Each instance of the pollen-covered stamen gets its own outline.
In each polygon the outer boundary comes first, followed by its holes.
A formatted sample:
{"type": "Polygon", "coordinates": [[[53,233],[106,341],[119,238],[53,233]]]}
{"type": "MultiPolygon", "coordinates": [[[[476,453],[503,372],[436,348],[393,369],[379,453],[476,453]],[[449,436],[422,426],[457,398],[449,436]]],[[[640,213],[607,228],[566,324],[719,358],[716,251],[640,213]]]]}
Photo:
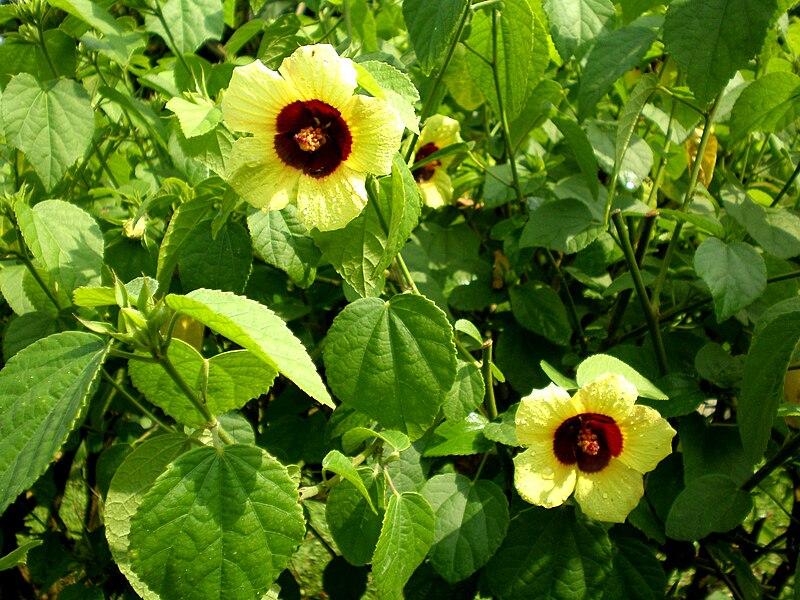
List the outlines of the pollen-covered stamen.
{"type": "Polygon", "coordinates": [[[308,126],[302,129],[292,137],[300,148],[302,150],[306,152],[314,152],[327,142],[327,136],[321,127],[308,126]]]}
{"type": "Polygon", "coordinates": [[[593,433],[591,428],[588,424],[584,424],[578,434],[578,445],[583,452],[593,456],[597,455],[600,450],[600,446],[597,440],[597,435],[593,433]]]}
{"type": "Polygon", "coordinates": [[[349,128],[338,109],[319,100],[294,101],[284,107],[277,116],[274,146],[279,159],[288,166],[301,170],[304,174],[316,178],[323,178],[334,172],[350,156],[353,140],[349,128]]]}
{"type": "Polygon", "coordinates": [[[600,471],[606,467],[611,459],[621,455],[624,443],[622,433],[617,423],[611,416],[594,413],[582,413],[566,420],[556,429],[553,442],[553,452],[562,465],[577,465],[578,469],[586,473],[592,473],[600,471]]]}

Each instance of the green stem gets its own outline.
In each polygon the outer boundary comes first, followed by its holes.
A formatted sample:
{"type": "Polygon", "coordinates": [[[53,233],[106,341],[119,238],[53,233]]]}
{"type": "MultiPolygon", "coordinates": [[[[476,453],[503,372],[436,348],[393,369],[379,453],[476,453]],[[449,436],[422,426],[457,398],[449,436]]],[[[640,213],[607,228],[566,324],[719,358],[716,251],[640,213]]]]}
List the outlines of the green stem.
{"type": "MultiPolygon", "coordinates": [[[[194,80],[194,74],[185,59],[183,55],[176,46],[174,38],[168,25],[167,24],[160,6],[157,1],[155,4],[155,13],[166,33],[172,48],[176,56],[186,70],[188,76],[194,80]]],[[[194,84],[197,84],[196,79],[194,84]]]]}
{"type": "Polygon", "coordinates": [[[106,172],[117,189],[119,184],[115,176],[111,170],[107,162],[105,157],[102,152],[95,140],[92,140],[92,144],[96,154],[101,164],[101,166],[106,172]]]}
{"type": "MultiPolygon", "coordinates": [[[[57,298],[49,288],[39,274],[29,257],[23,253],[14,253],[15,257],[21,260],[45,294],[58,311],[63,310],[57,298]]],[[[17,232],[21,247],[23,247],[22,237],[18,230],[17,232]]]]}
{"type": "Polygon", "coordinates": [[[352,27],[350,5],[350,0],[343,0],[343,5],[342,5],[347,36],[352,44],[352,27]]]}
{"type": "MultiPolygon", "coordinates": [[[[420,120],[423,124],[433,112],[436,105],[436,99],[445,73],[451,61],[458,43],[467,21],[470,11],[468,4],[464,8],[463,13],[459,22],[451,44],[448,49],[441,67],[438,71],[432,88],[423,106],[420,118],[420,120]]],[[[415,147],[419,134],[412,134],[409,146],[406,152],[405,158],[406,164],[411,164],[415,153],[415,147]]]]}
{"type": "Polygon", "coordinates": [[[476,367],[481,368],[481,362],[474,358],[467,348],[461,343],[457,337],[454,337],[454,340],[457,350],[464,359],[469,362],[476,367]]]}
{"type": "Polygon", "coordinates": [[[783,197],[794,183],[800,173],[800,160],[798,163],[790,177],[774,199],[770,206],[772,207],[776,206],[783,197]]]}
{"type": "Polygon", "coordinates": [[[740,489],[744,491],[751,491],[765,479],[774,471],[788,460],[794,457],[800,448],[800,433],[796,433],[784,443],[783,447],[756,472],[746,481],[742,485],[740,489]]]}
{"type": "Polygon", "coordinates": [[[655,350],[657,360],[661,374],[666,375],[669,371],[657,316],[657,308],[652,305],[648,297],[647,292],[625,224],[619,211],[612,212],[611,218],[616,228],[628,268],[631,273],[636,291],[642,306],[655,350]]]}
{"type": "Polygon", "coordinates": [[[112,356],[119,358],[130,360],[134,360],[142,362],[151,363],[159,363],[158,359],[151,356],[142,355],[131,353],[114,348],[112,348],[109,353],[112,356]]]}
{"type": "Polygon", "coordinates": [[[503,141],[505,149],[506,159],[510,162],[510,166],[512,177],[513,187],[519,203],[523,204],[525,200],[521,187],[518,173],[510,138],[510,131],[508,121],[503,102],[499,77],[497,69],[497,34],[499,15],[496,6],[492,10],[492,69],[496,96],[497,96],[498,107],[501,124],[503,141]]]}
{"type": "MultiPolygon", "coordinates": [[[[112,377],[104,368],[102,372],[104,377],[114,389],[118,393],[137,408],[137,409],[163,429],[172,433],[178,433],[175,428],[165,423],[161,420],[126,390],[122,387],[121,382],[112,377]]],[[[120,380],[124,372],[120,368],[120,380]]]]}
{"type": "Polygon", "coordinates": [[[492,368],[492,340],[488,338],[482,347],[482,373],[485,385],[485,398],[484,396],[485,407],[490,420],[495,419],[498,414],[495,397],[494,390],[492,368]]]}
{"type": "Polygon", "coordinates": [[[502,3],[502,0],[482,0],[471,5],[471,9],[473,12],[481,9],[502,3]]]}
{"type": "MultiPolygon", "coordinates": [[[[703,132],[690,176],[690,181],[680,211],[686,212],[692,201],[697,184],[706,148],[711,135],[711,125],[722,97],[716,97],[706,117],[703,132]]],[[[674,229],[666,253],[652,291],[651,301],[656,310],[660,304],[660,296],[672,260],[680,240],[680,233],[684,224],[679,220],[674,229]]]]}
{"type": "MultiPolygon", "coordinates": [[[[607,343],[613,340],[619,327],[632,295],[632,289],[626,289],[621,292],[611,317],[606,338],[607,343]]],[[[635,255],[636,262],[640,269],[648,248],[651,234],[655,224],[656,216],[647,216],[644,221],[637,245],[635,255]]]]}
{"type": "Polygon", "coordinates": [[[48,50],[46,42],[44,35],[44,31],[42,27],[41,19],[37,19],[37,25],[38,35],[41,48],[44,56],[49,67],[52,72],[53,78],[58,78],[58,74],[57,70],[48,50]]]}
{"type": "MultiPolygon", "coordinates": [[[[219,425],[205,402],[201,399],[189,385],[177,370],[167,355],[151,350],[151,354],[198,411],[202,414],[207,423],[213,426],[219,425]]],[[[232,441],[226,433],[220,430],[220,438],[227,443],[232,443],[232,441]]]]}
{"type": "Polygon", "coordinates": [[[407,283],[415,295],[421,295],[405,262],[401,254],[399,253],[394,257],[407,283]]]}
{"type": "Polygon", "coordinates": [[[558,263],[552,253],[549,249],[544,249],[547,261],[555,271],[557,276],[561,281],[563,290],[567,300],[566,309],[573,329],[579,338],[579,342],[583,351],[587,349],[585,336],[577,310],[577,308],[564,275],[558,263]]]}

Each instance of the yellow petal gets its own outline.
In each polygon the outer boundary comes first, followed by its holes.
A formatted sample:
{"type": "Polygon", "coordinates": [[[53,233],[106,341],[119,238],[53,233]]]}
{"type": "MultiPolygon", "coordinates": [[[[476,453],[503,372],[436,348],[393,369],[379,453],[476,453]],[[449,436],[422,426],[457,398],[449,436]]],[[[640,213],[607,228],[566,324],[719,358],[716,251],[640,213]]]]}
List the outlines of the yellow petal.
{"type": "Polygon", "coordinates": [[[226,169],[228,174],[228,181],[232,188],[247,202],[255,207],[270,210],[276,210],[284,207],[295,198],[301,172],[284,164],[276,154],[271,140],[260,137],[241,138],[234,143],[226,169]]]}
{"type": "Polygon", "coordinates": [[[428,180],[418,184],[425,205],[435,209],[440,208],[450,203],[452,199],[453,189],[451,179],[443,167],[440,166],[435,168],[433,176],[428,180]]]}
{"type": "Polygon", "coordinates": [[[579,404],[575,404],[566,391],[551,383],[547,388],[533,390],[530,395],[522,399],[515,418],[517,439],[521,445],[527,445],[546,440],[552,446],[556,429],[565,421],[583,412],[579,404]]]}
{"type": "Polygon", "coordinates": [[[367,202],[364,174],[352,170],[342,164],[331,174],[323,178],[315,178],[303,175],[300,179],[297,195],[298,214],[309,229],[316,227],[321,231],[327,231],[342,228],[360,213],[367,202]]]}
{"type": "Polygon", "coordinates": [[[652,408],[640,405],[636,405],[628,418],[618,423],[623,436],[624,443],[622,453],[618,458],[620,462],[641,473],[645,473],[655,469],[658,463],[672,452],[671,441],[676,432],[660,414],[652,408]]]}
{"type": "Polygon", "coordinates": [[[396,112],[382,99],[356,95],[351,98],[342,111],[342,117],[347,124],[352,138],[351,152],[344,164],[357,171],[366,172],[382,175],[391,173],[392,159],[400,144],[404,126],[396,112]]]}
{"type": "MultiPolygon", "coordinates": [[[[462,141],[460,134],[460,123],[452,118],[437,114],[428,119],[421,131],[417,142],[415,148],[417,150],[429,143],[435,144],[439,150],[462,141]]],[[[449,156],[442,159],[442,165],[447,166],[452,160],[454,156],[449,156]]]]}
{"type": "Polygon", "coordinates": [[[628,515],[638,504],[644,492],[642,475],[618,461],[612,459],[606,467],[601,471],[592,474],[582,472],[578,474],[575,490],[575,497],[585,514],[597,520],[611,522],[624,522],[628,515]]]}
{"type": "Polygon", "coordinates": [[[581,401],[587,412],[602,414],[612,417],[618,422],[626,418],[631,412],[638,395],[635,386],[622,376],[617,374],[606,373],[583,387],[576,393],[576,397],[581,401]]]}
{"type": "Polygon", "coordinates": [[[224,118],[232,129],[270,137],[274,134],[277,116],[283,107],[299,99],[297,94],[286,81],[282,79],[278,73],[269,69],[258,60],[248,65],[235,68],[229,86],[223,97],[221,104],[224,118]]]}
{"type": "Polygon", "coordinates": [[[538,444],[517,455],[514,459],[514,474],[515,487],[522,498],[527,502],[547,508],[551,508],[563,504],[574,489],[576,481],[576,470],[563,465],[558,461],[550,448],[538,444]]]}
{"type": "Polygon", "coordinates": [[[349,59],[339,57],[334,48],[327,44],[301,46],[282,62],[279,71],[286,81],[295,89],[302,100],[319,100],[341,110],[350,98],[356,87],[356,69],[349,59]]]}

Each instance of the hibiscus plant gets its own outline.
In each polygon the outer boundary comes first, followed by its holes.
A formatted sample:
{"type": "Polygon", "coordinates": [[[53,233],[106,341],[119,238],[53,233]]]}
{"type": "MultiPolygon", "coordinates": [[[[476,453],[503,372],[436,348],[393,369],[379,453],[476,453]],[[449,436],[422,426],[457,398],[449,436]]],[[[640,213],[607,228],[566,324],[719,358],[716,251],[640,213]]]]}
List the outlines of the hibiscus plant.
{"type": "Polygon", "coordinates": [[[0,5],[0,313],[2,333],[0,389],[0,597],[69,599],[453,598],[457,599],[800,598],[800,213],[800,6],[789,0],[17,0],[0,5]]]}

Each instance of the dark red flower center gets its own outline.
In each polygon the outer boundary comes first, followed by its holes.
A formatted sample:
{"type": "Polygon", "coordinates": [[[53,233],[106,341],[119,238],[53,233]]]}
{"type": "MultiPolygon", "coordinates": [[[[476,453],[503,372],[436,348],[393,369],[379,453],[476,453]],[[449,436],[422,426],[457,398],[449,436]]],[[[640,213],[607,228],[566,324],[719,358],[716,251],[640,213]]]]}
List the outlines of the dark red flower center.
{"type": "Polygon", "coordinates": [[[352,136],[339,110],[319,100],[296,101],[284,107],[277,116],[277,132],[274,138],[274,147],[279,157],[285,164],[300,170],[311,177],[322,178],[332,173],[351,154],[352,136]]]}
{"type": "Polygon", "coordinates": [[[553,443],[554,452],[558,460],[565,465],[577,465],[580,470],[587,473],[594,473],[600,471],[607,466],[612,457],[616,457],[621,454],[623,446],[623,438],[620,430],[614,419],[608,416],[594,413],[584,413],[564,421],[556,430],[553,443]]]}
{"type": "MultiPolygon", "coordinates": [[[[430,180],[434,175],[436,167],[441,166],[441,161],[437,160],[434,160],[413,171],[413,176],[417,182],[424,182],[430,180]]],[[[417,152],[415,158],[415,162],[419,162],[439,150],[439,147],[435,144],[431,142],[422,146],[417,152]]]]}

